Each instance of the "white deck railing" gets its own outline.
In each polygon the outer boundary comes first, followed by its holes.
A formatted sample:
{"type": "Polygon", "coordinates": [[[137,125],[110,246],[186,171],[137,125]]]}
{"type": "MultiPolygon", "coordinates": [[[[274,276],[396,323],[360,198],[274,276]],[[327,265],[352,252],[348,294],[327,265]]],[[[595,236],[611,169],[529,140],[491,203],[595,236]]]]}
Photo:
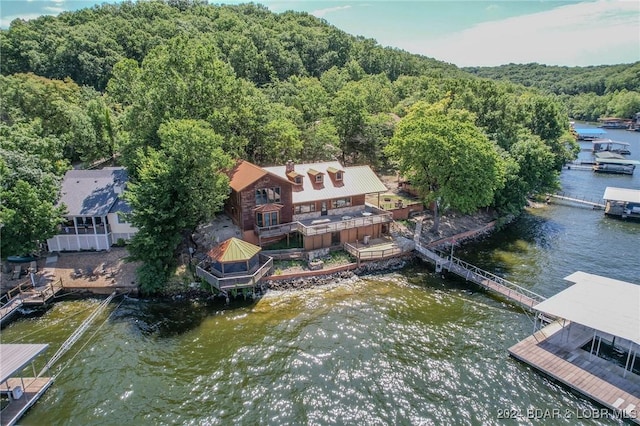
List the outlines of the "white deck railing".
{"type": "Polygon", "coordinates": [[[356,212],[342,216],[321,216],[312,220],[297,221],[265,227],[254,226],[255,233],[263,238],[283,235],[297,231],[306,236],[318,235],[335,232],[342,230],[382,223],[388,223],[393,221],[393,214],[371,205],[367,204],[364,212],[370,214],[366,216],[362,215],[363,211],[356,212]]]}
{"type": "Polygon", "coordinates": [[[299,230],[303,235],[308,236],[318,235],[335,232],[342,230],[350,229],[382,223],[387,223],[392,221],[392,213],[385,213],[383,214],[373,214],[370,216],[357,217],[324,223],[307,225],[301,224],[299,230]]]}

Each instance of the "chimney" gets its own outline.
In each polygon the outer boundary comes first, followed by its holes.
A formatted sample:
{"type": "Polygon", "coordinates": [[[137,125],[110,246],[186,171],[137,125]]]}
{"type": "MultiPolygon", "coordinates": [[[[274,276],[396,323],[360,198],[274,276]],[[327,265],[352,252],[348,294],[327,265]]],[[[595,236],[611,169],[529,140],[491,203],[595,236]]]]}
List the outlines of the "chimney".
{"type": "Polygon", "coordinates": [[[295,166],[293,161],[292,160],[288,160],[286,163],[285,168],[285,173],[289,173],[294,171],[295,170],[295,166]]]}

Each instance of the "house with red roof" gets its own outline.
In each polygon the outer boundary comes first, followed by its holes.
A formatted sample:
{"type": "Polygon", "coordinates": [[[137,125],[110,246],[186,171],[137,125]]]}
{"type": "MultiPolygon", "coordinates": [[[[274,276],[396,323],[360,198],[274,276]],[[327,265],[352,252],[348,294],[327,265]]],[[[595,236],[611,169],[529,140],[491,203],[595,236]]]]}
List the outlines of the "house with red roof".
{"type": "Polygon", "coordinates": [[[246,161],[240,161],[230,173],[230,184],[231,192],[224,210],[243,231],[243,239],[262,246],[271,242],[294,236],[301,238],[304,250],[315,250],[359,241],[364,242],[388,233],[392,214],[364,202],[367,194],[382,194],[388,190],[369,166],[344,167],[337,161],[297,164],[291,161],[282,166],[260,167],[246,161]]]}

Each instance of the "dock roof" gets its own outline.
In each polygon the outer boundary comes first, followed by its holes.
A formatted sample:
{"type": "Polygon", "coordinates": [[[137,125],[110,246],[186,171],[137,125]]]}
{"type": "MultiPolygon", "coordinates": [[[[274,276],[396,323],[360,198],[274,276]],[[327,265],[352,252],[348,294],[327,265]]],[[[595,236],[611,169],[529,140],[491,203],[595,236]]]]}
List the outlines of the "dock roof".
{"type": "Polygon", "coordinates": [[[594,154],[596,163],[620,164],[627,165],[640,165],[640,161],[627,158],[620,154],[612,152],[606,151],[601,151],[594,154]]]}
{"type": "Polygon", "coordinates": [[[574,128],[575,131],[580,135],[594,136],[597,135],[603,135],[607,133],[605,130],[598,128],[574,128]]]}
{"type": "Polygon", "coordinates": [[[631,203],[640,203],[640,190],[631,189],[614,187],[607,187],[604,192],[603,199],[606,200],[619,201],[631,203]]]}
{"type": "Polygon", "coordinates": [[[15,373],[21,371],[25,367],[36,357],[41,353],[48,348],[49,344],[0,344],[0,360],[2,361],[0,364],[0,383],[4,382],[15,373]]]}
{"type": "Polygon", "coordinates": [[[575,284],[535,306],[534,309],[547,314],[568,320],[611,335],[626,339],[640,345],[640,285],[578,271],[564,278],[575,284]]]}

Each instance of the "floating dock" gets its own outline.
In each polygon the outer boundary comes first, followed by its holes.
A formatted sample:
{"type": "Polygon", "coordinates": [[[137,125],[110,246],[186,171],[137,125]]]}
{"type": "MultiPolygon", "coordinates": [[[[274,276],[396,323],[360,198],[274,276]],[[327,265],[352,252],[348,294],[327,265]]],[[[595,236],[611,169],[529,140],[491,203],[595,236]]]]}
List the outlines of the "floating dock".
{"type": "Polygon", "coordinates": [[[593,141],[591,140],[599,139],[603,138],[607,132],[600,128],[574,128],[575,133],[577,136],[578,140],[593,141]]]}
{"type": "Polygon", "coordinates": [[[37,377],[33,367],[33,378],[18,376],[29,364],[33,365],[33,360],[48,348],[48,344],[0,344],[0,358],[2,362],[0,366],[0,392],[6,397],[7,405],[3,405],[0,415],[0,426],[13,426],[22,416],[44,393],[53,382],[51,377],[37,377]]]}
{"type": "Polygon", "coordinates": [[[624,219],[640,219],[640,190],[624,188],[611,187],[607,187],[602,198],[606,201],[605,214],[607,215],[620,217],[624,219]]]}
{"type": "Polygon", "coordinates": [[[509,348],[510,355],[582,394],[611,410],[609,417],[633,421],[640,424],[640,358],[636,356],[640,350],[640,311],[637,304],[640,299],[640,285],[620,281],[582,272],[577,272],[565,278],[575,284],[534,307],[539,316],[554,316],[557,320],[538,330],[532,335],[509,348]],[[619,360],[602,354],[606,346],[620,355],[619,360]]]}

